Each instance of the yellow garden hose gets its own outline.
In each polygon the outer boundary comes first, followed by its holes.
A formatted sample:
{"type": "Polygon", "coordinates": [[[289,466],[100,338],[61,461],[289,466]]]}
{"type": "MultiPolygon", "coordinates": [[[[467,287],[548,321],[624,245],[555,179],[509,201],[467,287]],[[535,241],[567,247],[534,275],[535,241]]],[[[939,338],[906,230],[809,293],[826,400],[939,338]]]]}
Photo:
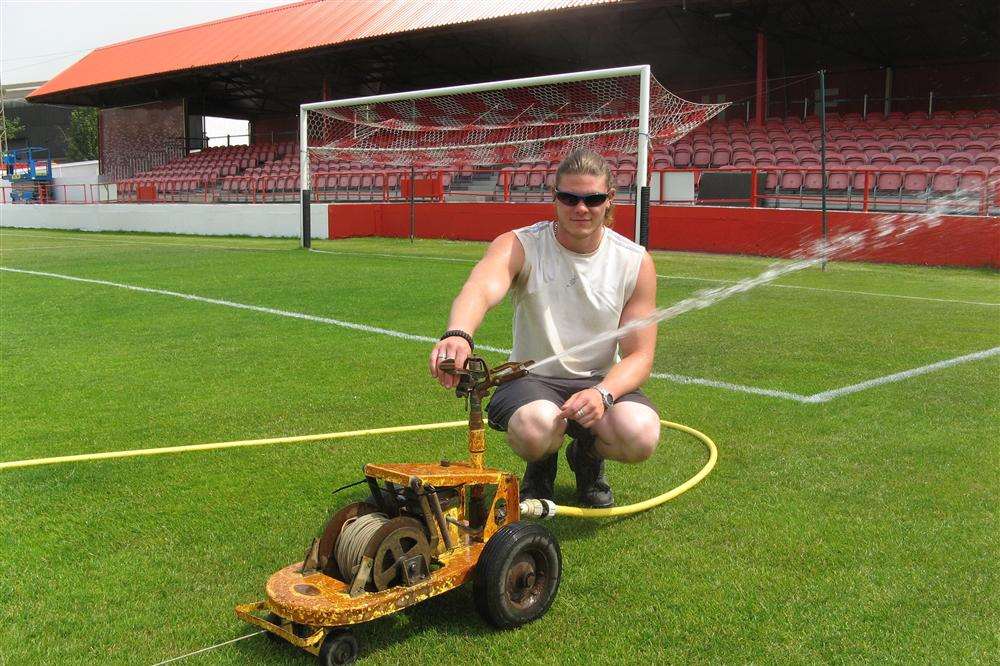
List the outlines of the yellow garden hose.
{"type": "Polygon", "coordinates": [[[528,500],[521,503],[521,516],[527,518],[552,517],[556,515],[590,518],[600,518],[629,515],[647,510],[675,498],[693,487],[709,474],[716,464],[718,456],[717,448],[713,440],[703,433],[682,424],[661,420],[662,424],[668,428],[680,431],[691,435],[704,443],[709,452],[709,459],[699,472],[680,485],[662,494],[638,503],[610,508],[594,509],[557,505],[546,500],[528,500]]]}
{"type": "MultiPolygon", "coordinates": [[[[374,435],[460,427],[468,425],[465,421],[448,422],[400,426],[276,438],[247,440],[82,454],[12,461],[0,462],[0,470],[63,463],[123,458],[263,445],[328,440],[367,435],[374,435]]],[[[671,500],[693,487],[709,474],[716,464],[718,455],[716,445],[707,435],[687,426],[661,419],[663,426],[689,434],[703,442],[709,451],[709,459],[700,471],[682,484],[660,495],[635,504],[602,509],[588,509],[577,507],[556,505],[550,501],[528,500],[521,503],[521,515],[526,518],[552,517],[556,514],[586,518],[600,518],[627,515],[647,510],[671,500]]]]}
{"type": "Polygon", "coordinates": [[[468,425],[466,421],[449,422],[400,426],[307,435],[260,439],[139,449],[83,454],[0,462],[0,470],[41,465],[132,457],[230,448],[327,440],[359,436],[384,434],[459,427],[468,425]]]}

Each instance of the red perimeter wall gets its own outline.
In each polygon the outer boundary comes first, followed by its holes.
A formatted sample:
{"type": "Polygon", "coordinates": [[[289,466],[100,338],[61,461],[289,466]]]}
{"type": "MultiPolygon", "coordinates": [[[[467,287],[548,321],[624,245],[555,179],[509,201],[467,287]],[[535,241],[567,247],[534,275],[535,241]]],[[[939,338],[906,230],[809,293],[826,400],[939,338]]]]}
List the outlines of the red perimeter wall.
{"type": "MultiPolygon", "coordinates": [[[[822,235],[820,211],[750,208],[651,206],[650,211],[650,249],[786,257],[822,235]]],[[[1000,219],[965,216],[942,216],[935,226],[923,225],[883,248],[864,248],[852,255],[849,260],[930,265],[1000,268],[1000,219]]],[[[416,237],[490,241],[506,231],[554,217],[552,203],[421,203],[415,205],[416,237]]],[[[329,238],[339,238],[364,236],[408,237],[410,230],[410,205],[403,203],[330,204],[328,211],[329,238]]],[[[828,212],[829,236],[835,237],[843,233],[872,229],[885,213],[828,212]]],[[[634,207],[618,205],[615,230],[630,238],[634,235],[634,207]]],[[[908,216],[899,226],[921,218],[908,216]]]]}

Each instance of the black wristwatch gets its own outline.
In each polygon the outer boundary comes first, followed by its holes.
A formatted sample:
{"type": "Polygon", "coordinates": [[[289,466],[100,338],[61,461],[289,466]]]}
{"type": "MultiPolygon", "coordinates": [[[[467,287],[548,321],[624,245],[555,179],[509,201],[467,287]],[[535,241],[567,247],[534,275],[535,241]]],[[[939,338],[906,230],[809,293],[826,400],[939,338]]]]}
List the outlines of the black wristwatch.
{"type": "Polygon", "coordinates": [[[605,388],[598,384],[592,387],[601,394],[605,410],[610,409],[615,403],[615,399],[613,395],[605,388]]]}
{"type": "Polygon", "coordinates": [[[459,337],[465,340],[470,345],[470,351],[474,349],[474,344],[472,336],[468,333],[459,329],[454,329],[448,330],[438,339],[443,340],[449,337],[459,337]]]}

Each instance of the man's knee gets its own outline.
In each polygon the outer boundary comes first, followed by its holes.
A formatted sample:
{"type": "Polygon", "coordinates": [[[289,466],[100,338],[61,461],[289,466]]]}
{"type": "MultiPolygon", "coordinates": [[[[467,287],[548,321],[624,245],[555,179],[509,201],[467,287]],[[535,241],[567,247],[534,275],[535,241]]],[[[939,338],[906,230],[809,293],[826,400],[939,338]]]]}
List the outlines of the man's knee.
{"type": "Polygon", "coordinates": [[[650,458],[655,452],[659,442],[660,434],[660,422],[657,413],[647,406],[636,403],[624,403],[625,409],[620,411],[614,423],[614,431],[620,462],[633,463],[640,463],[650,458]]]}
{"type": "Polygon", "coordinates": [[[509,420],[507,431],[507,439],[512,448],[522,459],[531,462],[545,458],[562,441],[565,431],[566,421],[559,417],[559,409],[557,405],[545,400],[537,400],[522,406],[516,410],[509,420]]]}
{"type": "Polygon", "coordinates": [[[655,453],[659,439],[659,432],[657,427],[655,434],[649,431],[645,431],[631,440],[626,442],[622,449],[624,461],[621,462],[632,463],[641,463],[648,459],[655,453]]]}

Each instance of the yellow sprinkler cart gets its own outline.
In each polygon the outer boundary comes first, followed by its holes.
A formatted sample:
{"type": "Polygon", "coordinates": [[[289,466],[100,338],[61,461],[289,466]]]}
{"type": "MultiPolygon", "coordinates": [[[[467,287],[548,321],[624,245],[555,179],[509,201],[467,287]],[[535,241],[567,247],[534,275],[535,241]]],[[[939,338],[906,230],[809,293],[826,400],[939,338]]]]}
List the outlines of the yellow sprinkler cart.
{"type": "Polygon", "coordinates": [[[482,401],[490,389],[501,383],[524,376],[530,363],[507,363],[491,370],[481,358],[471,357],[462,370],[452,364],[442,369],[460,377],[456,394],[469,400],[468,461],[364,465],[364,475],[372,496],[366,501],[349,504],[331,515],[320,534],[309,547],[305,559],[273,574],[266,584],[266,600],[235,607],[239,617],[319,657],[321,665],[351,664],[358,655],[358,643],[348,627],[399,611],[472,580],[476,608],[488,622],[500,628],[516,627],[541,617],[551,605],[559,587],[562,565],[560,549],[555,537],[539,523],[520,521],[518,478],[513,474],[484,466],[485,442],[482,401]]]}

